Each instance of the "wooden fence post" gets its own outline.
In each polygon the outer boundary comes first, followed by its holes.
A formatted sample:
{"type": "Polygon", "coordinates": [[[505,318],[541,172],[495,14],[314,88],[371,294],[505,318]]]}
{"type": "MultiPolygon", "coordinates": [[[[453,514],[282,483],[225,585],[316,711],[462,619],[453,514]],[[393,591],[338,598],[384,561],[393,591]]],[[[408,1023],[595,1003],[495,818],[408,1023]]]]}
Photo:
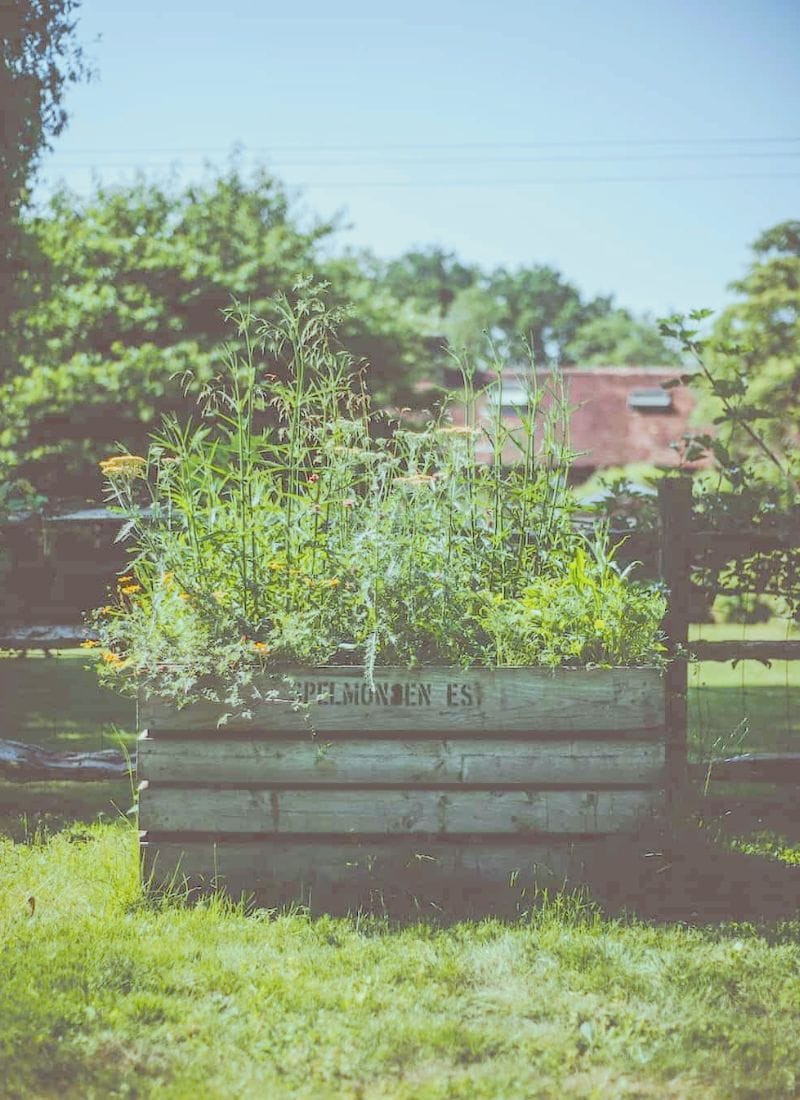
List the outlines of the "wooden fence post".
{"type": "Polygon", "coordinates": [[[668,641],[668,650],[671,660],[666,673],[666,724],[668,728],[667,761],[671,788],[675,791],[684,783],[687,772],[688,729],[687,708],[688,674],[687,655],[691,597],[691,550],[689,537],[692,521],[692,483],[690,478],[664,478],[658,485],[659,515],[659,572],[668,590],[668,608],[663,625],[668,641]]]}

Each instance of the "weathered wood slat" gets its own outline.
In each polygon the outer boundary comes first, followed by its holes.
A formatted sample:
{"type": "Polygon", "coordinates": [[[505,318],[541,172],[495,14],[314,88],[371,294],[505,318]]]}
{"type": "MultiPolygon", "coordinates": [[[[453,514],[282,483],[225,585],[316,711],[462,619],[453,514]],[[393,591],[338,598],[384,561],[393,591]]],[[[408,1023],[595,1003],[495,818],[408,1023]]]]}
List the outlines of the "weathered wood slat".
{"type": "Polygon", "coordinates": [[[689,545],[693,553],[701,553],[707,550],[725,551],[732,556],[742,556],[760,553],[766,553],[800,547],[800,530],[787,532],[771,532],[758,529],[752,529],[748,531],[720,530],[691,531],[688,535],[689,545]]]}
{"type": "Polygon", "coordinates": [[[551,840],[547,842],[504,840],[411,842],[404,840],[353,842],[325,839],[305,840],[169,840],[147,833],[141,846],[143,878],[152,885],[196,888],[224,888],[232,897],[253,896],[267,905],[294,900],[344,911],[375,898],[371,891],[406,890],[425,902],[432,898],[461,912],[474,903],[483,911],[493,908],[504,909],[533,887],[557,889],[612,875],[622,859],[635,858],[634,845],[623,838],[584,840],[551,840]]]}
{"type": "Polygon", "coordinates": [[[193,832],[314,835],[347,834],[386,835],[420,834],[456,836],[466,834],[606,834],[633,830],[660,810],[664,797],[658,790],[499,790],[410,790],[320,789],[306,790],[184,788],[145,786],[140,793],[140,823],[144,829],[160,832],[193,832]]]}
{"type": "MultiPolygon", "coordinates": [[[[661,671],[650,668],[584,670],[523,668],[453,670],[436,668],[410,670],[384,668],[375,670],[375,691],[370,691],[359,668],[333,667],[320,670],[290,672],[291,680],[265,677],[259,686],[265,699],[253,705],[250,717],[231,717],[226,729],[262,729],[279,732],[313,729],[320,733],[357,729],[373,732],[461,731],[470,732],[633,730],[659,727],[664,722],[664,693],[661,671]]],[[[140,700],[141,727],[157,731],[214,729],[226,708],[201,701],[178,710],[173,703],[156,699],[140,700]]]]}
{"type": "Polygon", "coordinates": [[[498,739],[353,740],[321,741],[317,739],[230,739],[179,741],[144,735],[138,741],[139,778],[156,783],[261,784],[387,784],[482,784],[490,786],[531,786],[541,784],[663,784],[665,753],[663,742],[558,740],[542,741],[498,739]]]}
{"type": "Polygon", "coordinates": [[[800,639],[795,640],[711,641],[698,640],[689,642],[689,649],[692,655],[701,661],[725,662],[734,660],[738,661],[748,659],[763,661],[782,660],[800,660],[800,639]]]}

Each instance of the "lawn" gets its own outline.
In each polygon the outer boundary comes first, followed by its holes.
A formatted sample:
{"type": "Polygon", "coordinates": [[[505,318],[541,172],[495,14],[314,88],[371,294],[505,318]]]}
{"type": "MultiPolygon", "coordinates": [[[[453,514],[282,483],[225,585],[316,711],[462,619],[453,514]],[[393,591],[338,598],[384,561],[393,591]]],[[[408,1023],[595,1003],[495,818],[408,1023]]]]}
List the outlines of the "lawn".
{"type": "MultiPolygon", "coordinates": [[[[800,662],[774,661],[769,668],[757,661],[746,660],[733,667],[731,663],[705,662],[689,665],[689,702],[690,750],[695,757],[751,752],[800,751],[800,662]]],[[[691,640],[781,640],[798,637],[797,629],[778,619],[768,623],[755,625],[697,624],[691,628],[691,640]]]]}
{"type": "Polygon", "coordinates": [[[796,924],[694,928],[685,924],[649,925],[630,919],[607,920],[575,900],[557,899],[512,923],[392,926],[375,918],[321,918],[238,909],[215,900],[191,906],[179,898],[145,904],[138,886],[134,831],[126,825],[71,828],[44,842],[4,846],[0,862],[0,1062],[4,1067],[4,1098],[204,1097],[391,1098],[646,1098],[789,1098],[800,1084],[800,929],[796,924]]]}
{"type": "MultiPolygon", "coordinates": [[[[0,1096],[12,1098],[190,1097],[427,1098],[615,1097],[788,1099],[800,1088],[800,838],[763,830],[736,837],[688,823],[670,848],[655,853],[639,895],[622,893],[604,914],[576,897],[526,900],[516,921],[396,924],[358,914],[342,919],[238,908],[220,899],[146,898],[140,889],[129,784],[3,784],[0,792],[0,933],[5,950],[0,953],[0,1096]]],[[[98,688],[85,652],[56,657],[0,660],[1,736],[66,748],[133,747],[134,705],[98,688]]],[[[798,686],[780,666],[768,670],[749,662],[743,668],[708,664],[692,671],[691,715],[695,753],[726,750],[734,730],[747,718],[747,734],[736,749],[789,745],[800,728],[798,686]]],[[[704,627],[703,636],[731,637],[731,628],[704,627]]]]}

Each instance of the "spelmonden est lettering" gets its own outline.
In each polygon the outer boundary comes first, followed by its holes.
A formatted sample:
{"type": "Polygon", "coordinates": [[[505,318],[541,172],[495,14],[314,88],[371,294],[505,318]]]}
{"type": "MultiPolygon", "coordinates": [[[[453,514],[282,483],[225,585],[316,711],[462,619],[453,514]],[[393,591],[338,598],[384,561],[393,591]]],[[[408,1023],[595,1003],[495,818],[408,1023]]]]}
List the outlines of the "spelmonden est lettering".
{"type": "Polygon", "coordinates": [[[436,704],[451,707],[471,707],[477,705],[478,695],[475,684],[456,682],[437,685],[421,682],[405,682],[375,681],[373,690],[364,680],[336,680],[303,681],[299,693],[300,702],[306,704],[315,702],[320,705],[431,707],[436,704]]]}

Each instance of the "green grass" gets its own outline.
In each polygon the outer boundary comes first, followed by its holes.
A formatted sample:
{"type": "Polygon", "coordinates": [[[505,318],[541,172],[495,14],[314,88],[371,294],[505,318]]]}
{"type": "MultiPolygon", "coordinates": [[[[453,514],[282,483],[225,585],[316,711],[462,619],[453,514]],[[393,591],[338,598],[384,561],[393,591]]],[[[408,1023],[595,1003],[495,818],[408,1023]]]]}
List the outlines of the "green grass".
{"type": "MultiPolygon", "coordinates": [[[[688,824],[649,867],[639,898],[619,897],[618,903],[649,918],[605,918],[575,898],[556,898],[514,922],[391,925],[374,917],[333,918],[246,910],[213,897],[190,906],[184,898],[147,899],[139,888],[135,830],[123,818],[132,800],[129,784],[3,784],[0,789],[0,870],[0,1098],[223,1098],[243,1096],[404,1100],[543,1097],[771,1100],[796,1096],[800,1085],[800,903],[800,839],[792,829],[714,820],[701,831],[688,824]],[[112,823],[69,826],[100,815],[112,823]],[[731,916],[773,923],[733,924],[731,916]]],[[[62,748],[97,748],[134,741],[134,705],[98,688],[85,652],[54,659],[0,660],[1,736],[62,748]]],[[[787,669],[747,663],[739,668],[707,664],[692,672],[691,714],[695,752],[727,750],[731,732],[746,716],[750,729],[742,749],[790,745],[798,730],[798,683],[787,681],[787,669]]],[[[704,637],[742,636],[742,628],[703,626],[704,637]]],[[[771,625],[747,629],[747,637],[776,635],[771,625]]]]}
{"type": "MultiPolygon", "coordinates": [[[[0,739],[23,741],[58,751],[98,750],[123,745],[130,751],[135,748],[136,728],[135,702],[99,686],[92,657],[84,650],[63,650],[50,658],[37,654],[24,658],[7,657],[0,659],[0,739]]],[[[0,780],[0,829],[22,838],[42,824],[52,831],[73,820],[115,819],[129,810],[133,800],[130,782],[95,782],[17,784],[0,780]]]]}
{"type": "Polygon", "coordinates": [[[558,899],[515,923],[392,926],[373,918],[332,919],[238,909],[214,899],[190,907],[179,900],[145,903],[139,891],[133,829],[107,825],[68,830],[47,841],[0,847],[0,1034],[1,1094],[8,1098],[204,1097],[337,1098],[428,1100],[451,1098],[731,1098],[755,1100],[795,1096],[800,1078],[800,946],[797,926],[697,928],[605,920],[578,902],[558,899]]]}
{"type": "MultiPolygon", "coordinates": [[[[746,660],[733,667],[731,663],[701,662],[689,666],[689,707],[690,751],[697,758],[747,752],[800,751],[800,662],[776,661],[769,668],[754,660],[746,660]]],[[[698,624],[691,628],[690,640],[781,640],[798,636],[784,621],[773,620],[768,623],[749,626],[730,624],[698,624]]]]}

